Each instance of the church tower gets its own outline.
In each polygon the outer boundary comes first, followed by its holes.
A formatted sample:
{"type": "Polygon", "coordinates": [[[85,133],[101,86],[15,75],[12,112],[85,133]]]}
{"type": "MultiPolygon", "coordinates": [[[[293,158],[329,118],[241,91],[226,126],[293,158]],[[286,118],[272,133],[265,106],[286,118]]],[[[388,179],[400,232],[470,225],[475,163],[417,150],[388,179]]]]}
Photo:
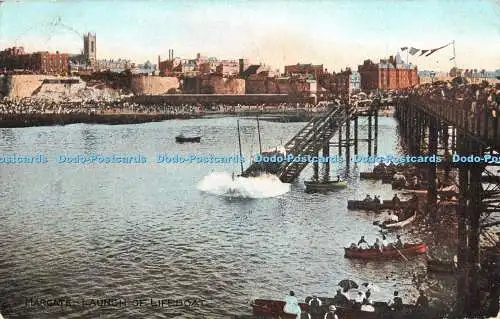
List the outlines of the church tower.
{"type": "Polygon", "coordinates": [[[97,59],[96,54],[96,35],[89,32],[87,35],[84,35],[84,57],[89,66],[95,66],[96,64],[97,59]]]}

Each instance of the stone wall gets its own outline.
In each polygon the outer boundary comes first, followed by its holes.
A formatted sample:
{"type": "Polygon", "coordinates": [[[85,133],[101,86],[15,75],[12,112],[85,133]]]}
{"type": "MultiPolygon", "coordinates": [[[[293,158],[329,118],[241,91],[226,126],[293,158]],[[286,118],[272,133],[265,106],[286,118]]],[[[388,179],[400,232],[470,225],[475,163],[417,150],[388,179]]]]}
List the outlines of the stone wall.
{"type": "Polygon", "coordinates": [[[208,76],[199,77],[194,77],[186,78],[184,81],[183,93],[188,94],[245,94],[245,86],[246,88],[245,80],[241,79],[229,78],[224,78],[221,76],[210,75],[208,76]]]}
{"type": "Polygon", "coordinates": [[[6,96],[13,99],[19,99],[32,96],[35,93],[41,88],[43,80],[48,79],[53,79],[57,78],[53,76],[41,75],[7,75],[9,76],[4,76],[3,80],[0,80],[0,91],[6,96]]]}
{"type": "MultiPolygon", "coordinates": [[[[245,94],[245,80],[232,78],[226,78],[213,76],[208,79],[208,86],[212,88],[214,94],[245,94]]],[[[201,86],[205,86],[205,81],[203,81],[201,86]]]]}
{"type": "Polygon", "coordinates": [[[311,90],[311,84],[305,81],[301,80],[296,80],[288,78],[248,78],[246,84],[246,94],[288,94],[294,96],[301,96],[305,94],[307,95],[311,90]]]}
{"type": "Polygon", "coordinates": [[[146,76],[136,76],[131,79],[131,89],[134,94],[141,95],[150,95],[167,94],[168,90],[174,89],[174,90],[179,88],[179,80],[175,77],[146,76]]]}

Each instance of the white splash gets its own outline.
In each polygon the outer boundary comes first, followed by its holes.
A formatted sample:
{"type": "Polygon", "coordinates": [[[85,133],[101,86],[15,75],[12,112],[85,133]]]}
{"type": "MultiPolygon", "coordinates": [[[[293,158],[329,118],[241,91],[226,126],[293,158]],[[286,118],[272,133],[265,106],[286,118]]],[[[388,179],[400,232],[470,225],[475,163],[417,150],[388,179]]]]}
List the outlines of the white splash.
{"type": "Polygon", "coordinates": [[[290,184],[283,183],[274,175],[267,174],[256,177],[250,177],[246,178],[242,177],[236,177],[232,178],[232,174],[225,172],[213,172],[206,176],[198,183],[197,188],[202,191],[212,194],[230,197],[249,198],[264,198],[275,197],[284,194],[290,190],[290,184]]]}

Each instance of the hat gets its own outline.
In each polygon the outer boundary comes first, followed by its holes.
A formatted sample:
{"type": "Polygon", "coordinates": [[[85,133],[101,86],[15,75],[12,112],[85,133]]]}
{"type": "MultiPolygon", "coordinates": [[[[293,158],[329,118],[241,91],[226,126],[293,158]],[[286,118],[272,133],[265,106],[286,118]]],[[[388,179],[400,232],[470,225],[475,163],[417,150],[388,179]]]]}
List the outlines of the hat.
{"type": "Polygon", "coordinates": [[[330,305],[329,308],[330,311],[335,311],[336,309],[337,308],[333,305],[330,305]]]}

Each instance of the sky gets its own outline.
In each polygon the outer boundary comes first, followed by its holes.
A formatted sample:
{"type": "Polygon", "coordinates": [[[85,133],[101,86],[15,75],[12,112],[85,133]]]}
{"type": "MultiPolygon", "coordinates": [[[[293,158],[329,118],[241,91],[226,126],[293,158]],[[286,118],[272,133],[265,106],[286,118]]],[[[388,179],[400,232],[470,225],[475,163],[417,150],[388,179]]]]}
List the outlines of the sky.
{"type": "MultiPolygon", "coordinates": [[[[283,70],[283,65],[301,63],[323,64],[330,71],[337,71],[348,66],[355,69],[367,59],[378,61],[400,52],[403,59],[407,61],[407,54],[399,49],[406,46],[421,49],[432,49],[455,41],[456,64],[459,68],[500,69],[500,0],[419,0],[340,0],[324,1],[306,0],[302,1],[260,0],[249,1],[185,0],[177,1],[131,0],[113,1],[109,0],[25,1],[7,0],[0,5],[0,49],[15,46],[24,46],[27,51],[56,51],[79,54],[83,47],[83,33],[95,31],[97,38],[97,58],[126,58],[138,63],[148,60],[156,64],[159,55],[164,59],[168,58],[168,50],[173,48],[175,57],[194,58],[198,52],[205,56],[233,59],[247,58],[253,63],[264,63],[283,70]]],[[[453,46],[451,45],[427,57],[409,56],[409,61],[423,70],[448,71],[453,65],[453,46]]]]}

